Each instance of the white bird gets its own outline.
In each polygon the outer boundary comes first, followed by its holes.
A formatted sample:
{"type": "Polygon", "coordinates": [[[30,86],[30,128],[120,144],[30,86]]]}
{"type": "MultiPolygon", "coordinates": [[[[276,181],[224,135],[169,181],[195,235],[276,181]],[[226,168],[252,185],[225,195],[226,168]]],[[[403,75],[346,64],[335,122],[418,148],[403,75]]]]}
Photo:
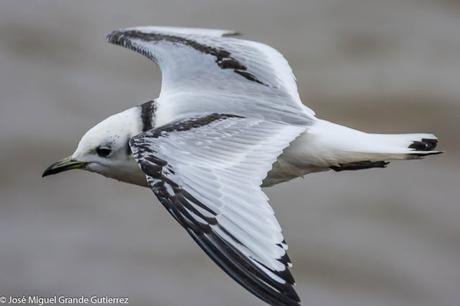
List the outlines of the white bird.
{"type": "Polygon", "coordinates": [[[82,169],[132,184],[150,187],[160,201],[206,253],[230,276],[248,290],[271,305],[300,305],[300,300],[293,287],[294,281],[289,270],[290,262],[281,229],[261,187],[274,185],[309,173],[330,170],[355,170],[386,166],[389,160],[414,159],[442,152],[434,151],[438,139],[432,134],[370,134],[316,118],[314,111],[303,105],[298,94],[295,78],[288,63],[278,51],[264,44],[225,36],[236,34],[232,31],[170,27],[135,27],[115,31],[108,35],[108,42],[131,49],[149,58],[160,66],[162,73],[161,93],[158,98],[109,117],[90,129],[81,139],[76,150],[71,156],[51,165],[42,175],[46,176],[71,169],[82,169]]]}

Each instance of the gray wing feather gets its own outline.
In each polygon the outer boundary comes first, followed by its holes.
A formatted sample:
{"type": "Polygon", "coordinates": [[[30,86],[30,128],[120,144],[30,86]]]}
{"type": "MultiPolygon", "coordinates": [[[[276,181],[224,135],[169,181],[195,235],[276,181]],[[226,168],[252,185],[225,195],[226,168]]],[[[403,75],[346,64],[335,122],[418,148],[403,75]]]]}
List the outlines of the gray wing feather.
{"type": "Polygon", "coordinates": [[[288,269],[290,263],[286,252],[287,248],[278,223],[265,195],[260,188],[261,183],[277,157],[288,144],[305,129],[301,127],[255,119],[250,119],[237,116],[212,114],[204,117],[184,120],[149,131],[134,137],[130,142],[133,154],[147,178],[148,183],[160,201],[212,259],[232,277],[247,289],[262,299],[274,305],[299,305],[299,299],[293,288],[294,281],[288,269]]]}
{"type": "Polygon", "coordinates": [[[167,105],[169,112],[176,115],[176,119],[191,113],[234,113],[249,117],[264,118],[270,120],[279,120],[294,124],[306,125],[312,121],[314,112],[301,103],[293,73],[287,62],[279,52],[269,46],[256,42],[207,34],[193,29],[177,31],[155,27],[139,27],[115,31],[108,35],[108,42],[126,47],[144,55],[158,64],[162,71],[162,87],[159,102],[167,105]]]}

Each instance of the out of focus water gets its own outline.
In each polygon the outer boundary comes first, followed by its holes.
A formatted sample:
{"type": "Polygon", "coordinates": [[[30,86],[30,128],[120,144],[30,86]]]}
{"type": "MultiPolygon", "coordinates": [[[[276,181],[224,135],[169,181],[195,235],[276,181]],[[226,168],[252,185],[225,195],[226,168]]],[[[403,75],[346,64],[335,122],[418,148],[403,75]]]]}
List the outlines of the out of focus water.
{"type": "Polygon", "coordinates": [[[0,8],[0,295],[98,295],[129,296],[131,305],[200,305],[264,305],[236,284],[210,261],[158,203],[150,191],[78,171],[44,179],[39,175],[48,164],[71,153],[80,137],[87,129],[107,116],[156,96],[160,86],[160,70],[140,56],[105,42],[105,34],[118,27],[150,24],[227,28],[244,32],[244,37],[272,44],[288,58],[297,76],[302,99],[323,118],[373,132],[435,132],[446,154],[421,161],[393,162],[389,168],[357,172],[316,174],[267,190],[290,245],[298,291],[305,305],[378,306],[460,306],[460,222],[459,185],[460,57],[460,1],[410,0],[210,1],[100,1],[2,0],[0,8]]]}

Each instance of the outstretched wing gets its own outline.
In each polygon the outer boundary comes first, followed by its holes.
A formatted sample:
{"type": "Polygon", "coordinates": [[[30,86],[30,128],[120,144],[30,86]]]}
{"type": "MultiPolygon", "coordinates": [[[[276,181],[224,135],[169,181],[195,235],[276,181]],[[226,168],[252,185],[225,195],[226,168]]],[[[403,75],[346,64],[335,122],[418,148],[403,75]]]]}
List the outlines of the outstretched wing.
{"type": "Polygon", "coordinates": [[[203,117],[184,120],[145,132],[131,139],[130,144],[133,154],[147,178],[148,183],[160,201],[208,255],[226,272],[248,290],[270,304],[277,305],[299,305],[299,299],[293,287],[294,280],[288,269],[290,262],[286,253],[287,247],[273,211],[260,187],[262,181],[283,149],[305,129],[301,127],[230,115],[213,114],[203,117]]]}
{"type": "Polygon", "coordinates": [[[228,31],[163,27],[135,27],[115,31],[107,36],[109,42],[131,49],[147,57],[157,63],[162,71],[162,88],[158,103],[167,104],[165,113],[172,114],[175,119],[194,113],[233,113],[245,116],[305,125],[311,122],[314,112],[303,105],[299,97],[294,75],[286,60],[278,51],[266,45],[256,42],[220,36],[233,32],[228,31]]]}
{"type": "Polygon", "coordinates": [[[150,32],[156,31],[159,32],[164,32],[178,34],[183,34],[187,35],[190,34],[210,36],[218,37],[231,36],[236,36],[240,34],[235,31],[230,30],[218,29],[196,28],[177,27],[159,26],[145,26],[147,27],[128,28],[124,30],[135,29],[143,29],[150,32]]]}

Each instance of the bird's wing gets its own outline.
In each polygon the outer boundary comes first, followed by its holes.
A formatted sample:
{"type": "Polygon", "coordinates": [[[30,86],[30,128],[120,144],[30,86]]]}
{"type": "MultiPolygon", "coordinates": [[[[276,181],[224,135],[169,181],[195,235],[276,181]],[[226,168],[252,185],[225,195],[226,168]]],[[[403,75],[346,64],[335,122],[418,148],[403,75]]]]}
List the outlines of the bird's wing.
{"type": "Polygon", "coordinates": [[[187,119],[139,134],[129,141],[133,154],[145,175],[150,186],[159,200],[200,246],[223,270],[248,290],[267,302],[276,305],[299,305],[299,299],[293,287],[294,281],[288,268],[291,263],[286,253],[287,247],[282,235],[280,227],[269,204],[268,199],[260,187],[262,181],[283,149],[306,128],[258,119],[246,118],[233,115],[213,114],[193,119],[187,119]]]}
{"type": "Polygon", "coordinates": [[[234,34],[230,31],[165,27],[135,27],[115,31],[107,36],[108,42],[131,49],[151,59],[160,66],[162,73],[162,85],[159,102],[166,101],[170,113],[176,114],[175,119],[193,113],[235,113],[245,116],[298,124],[308,124],[314,115],[312,110],[303,105],[298,94],[295,78],[290,67],[285,59],[279,52],[267,45],[251,41],[221,36],[225,34],[234,34]]]}
{"type": "Polygon", "coordinates": [[[164,32],[176,34],[184,34],[186,35],[191,34],[211,36],[217,37],[232,36],[236,36],[240,34],[235,31],[230,30],[218,29],[196,28],[179,27],[157,26],[144,26],[146,27],[128,28],[124,30],[137,29],[141,29],[146,32],[164,32]]]}

